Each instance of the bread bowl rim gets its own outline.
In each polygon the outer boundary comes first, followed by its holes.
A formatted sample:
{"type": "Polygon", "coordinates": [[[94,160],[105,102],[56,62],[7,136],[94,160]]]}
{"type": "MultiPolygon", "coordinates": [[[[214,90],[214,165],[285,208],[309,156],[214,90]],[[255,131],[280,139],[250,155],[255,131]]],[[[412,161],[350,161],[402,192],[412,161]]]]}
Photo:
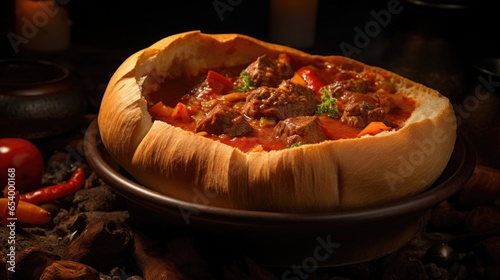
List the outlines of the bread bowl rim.
{"type": "Polygon", "coordinates": [[[391,217],[395,217],[405,215],[412,210],[420,211],[438,204],[460,191],[472,175],[476,165],[476,157],[472,142],[464,133],[458,133],[451,158],[442,174],[429,188],[414,196],[401,198],[384,204],[373,205],[361,208],[347,209],[325,212],[300,213],[273,211],[265,211],[230,208],[191,202],[169,196],[141,184],[118,163],[110,155],[102,141],[97,120],[92,120],[84,135],[84,150],[90,166],[101,178],[126,199],[143,207],[155,210],[169,210],[164,214],[171,214],[175,212],[181,216],[179,209],[184,209],[188,212],[194,213],[193,217],[207,215],[209,219],[213,217],[234,219],[235,222],[240,221],[259,222],[255,219],[269,219],[286,223],[293,221],[305,222],[324,221],[331,218],[340,221],[353,219],[357,221],[386,218],[389,212],[391,217]],[[402,212],[400,208],[405,208],[402,212]]]}
{"type": "MultiPolygon", "coordinates": [[[[114,145],[109,142],[107,138],[106,131],[108,129],[105,125],[106,121],[104,117],[101,118],[101,112],[98,119],[104,130],[105,137],[103,138],[105,143],[111,151],[111,154],[133,174],[137,176],[139,172],[149,171],[150,169],[145,167],[152,164],[147,163],[148,159],[141,155],[145,151],[151,155],[152,154],[151,147],[147,147],[149,140],[149,135],[153,135],[156,130],[166,132],[170,132],[174,131],[186,139],[189,139],[195,141],[201,146],[210,144],[220,150],[224,151],[232,149],[232,152],[241,157],[242,155],[246,156],[246,162],[251,161],[247,157],[255,158],[269,157],[262,160],[268,160],[272,157],[284,157],[288,155],[291,159],[300,152],[305,153],[306,148],[310,154],[311,152],[311,147],[321,147],[328,146],[332,147],[340,145],[350,145],[345,143],[349,143],[354,142],[359,143],[376,141],[379,145],[381,138],[390,138],[394,139],[394,135],[397,133],[400,135],[405,132],[409,135],[404,136],[406,140],[411,139],[416,135],[419,136],[419,134],[412,134],[410,127],[415,130],[415,124],[408,121],[409,125],[405,125],[396,132],[382,133],[375,136],[368,136],[360,138],[356,138],[328,141],[316,144],[306,145],[294,149],[265,152],[259,152],[260,154],[246,153],[246,154],[232,147],[229,149],[227,145],[208,139],[201,137],[190,132],[175,128],[168,128],[168,124],[158,121],[150,122],[143,116],[147,114],[145,108],[145,104],[141,105],[139,100],[143,98],[143,91],[138,84],[136,89],[140,89],[138,99],[134,101],[137,105],[143,115],[135,117],[139,120],[134,120],[133,129],[137,128],[143,131],[143,137],[140,137],[139,141],[133,139],[129,139],[129,144],[128,149],[130,149],[130,143],[136,141],[137,145],[132,145],[133,152],[127,151],[127,147],[122,146],[115,149],[109,145],[114,145]],[[140,171],[135,170],[138,162],[142,164],[142,170],[140,171]],[[121,153],[125,150],[125,154],[119,154],[115,151],[121,153]],[[269,155],[261,155],[266,152],[269,155]],[[131,153],[131,155],[126,155],[127,153],[131,153]]],[[[141,72],[146,72],[146,76],[151,74],[151,67],[152,61],[156,62],[156,60],[147,60],[151,57],[158,60],[161,55],[166,53],[165,49],[168,47],[170,52],[175,46],[175,44],[181,44],[183,40],[191,40],[191,38],[195,38],[203,37],[199,40],[206,40],[203,38],[208,38],[208,40],[215,40],[220,44],[224,44],[233,40],[242,40],[266,49],[270,52],[287,52],[297,56],[303,56],[312,59],[324,59],[325,56],[311,55],[285,46],[281,46],[265,42],[240,34],[203,34],[198,31],[193,31],[170,36],[161,40],[147,48],[132,55],[119,67],[111,79],[103,99],[104,101],[108,94],[113,94],[115,87],[121,87],[130,86],[125,83],[122,85],[117,86],[117,84],[124,80],[126,76],[128,80],[134,78],[137,83],[144,82],[145,77],[141,72]],[[154,56],[149,56],[153,52],[154,56]],[[141,67],[145,68],[146,70],[142,69],[141,67]]],[[[356,64],[367,69],[373,70],[378,73],[390,73],[395,75],[400,83],[411,84],[415,91],[418,89],[422,90],[429,94],[433,95],[439,99],[447,99],[434,90],[426,87],[421,84],[416,83],[387,70],[367,65],[361,62],[338,56],[326,56],[328,59],[336,59],[356,64]]],[[[351,185],[342,189],[346,192],[342,193],[343,196],[347,192],[347,203],[342,202],[341,193],[339,189],[331,191],[330,196],[332,200],[338,200],[332,203],[343,207],[346,205],[357,207],[360,203],[356,202],[356,198],[349,196],[349,191],[351,196],[356,190],[350,190],[350,187],[356,187],[351,185]]],[[[448,145],[445,145],[446,151],[437,151],[445,154],[440,160],[438,167],[439,168],[443,169],[451,154],[456,135],[454,131],[448,140],[448,145]]],[[[160,184],[157,180],[164,182],[158,169],[154,172],[156,177],[152,179],[146,178],[138,178],[147,185],[158,188],[160,184]]],[[[407,189],[405,195],[412,195],[421,191],[427,187],[437,178],[438,175],[435,171],[431,171],[434,172],[431,179],[427,181],[424,186],[418,186],[418,189],[407,189]]],[[[450,117],[454,117],[450,103],[445,105],[445,113],[439,112],[446,115],[440,117],[446,118],[450,123],[452,127],[455,123],[450,117]]],[[[415,123],[431,122],[428,126],[430,127],[429,130],[436,129],[448,129],[447,133],[451,133],[448,128],[437,126],[430,119],[424,118],[415,123]]],[[[381,200],[387,200],[401,194],[394,194],[395,192],[391,187],[392,194],[386,190],[385,195],[389,195],[390,197],[382,196],[381,200]]],[[[223,197],[223,193],[221,203],[230,203],[226,206],[230,207],[236,203],[229,198],[229,202],[227,197],[223,197]]],[[[126,134],[122,131],[116,131],[123,134],[115,139],[125,139],[130,136],[130,132],[126,133],[126,134]]],[[[243,201],[243,198],[236,198],[238,207],[242,207],[241,204],[248,203],[243,201]]],[[[111,103],[113,108],[106,108],[106,105],[101,105],[101,110],[113,110],[115,104],[111,103]]],[[[256,180],[260,179],[257,177],[268,171],[257,170],[256,180]]],[[[313,200],[318,200],[322,194],[313,194],[313,200]]],[[[258,204],[258,200],[263,198],[256,197],[252,203],[258,204]]],[[[268,201],[265,207],[269,207],[269,204],[274,203],[274,201],[268,201]]],[[[180,194],[186,198],[190,194],[180,194]]],[[[402,149],[402,143],[400,143],[398,148],[402,149]]],[[[340,151],[336,150],[335,152],[339,153],[343,150],[339,148],[340,151]]],[[[329,178],[330,182],[337,178],[329,178]]],[[[160,168],[160,167],[152,165],[153,168],[160,168]]],[[[228,192],[227,188],[221,192],[228,192]]],[[[419,132],[420,136],[426,133],[419,132]]],[[[247,191],[246,195],[253,193],[247,191]]],[[[243,194],[237,194],[237,196],[243,196],[243,194]]],[[[252,208],[254,206],[242,206],[252,208]]],[[[282,207],[286,208],[285,202],[282,207]]],[[[186,190],[181,190],[181,192],[186,192],[186,190]]],[[[341,160],[335,157],[337,161],[341,160]]],[[[414,113],[409,120],[415,115],[414,113]]],[[[429,131],[426,136],[430,135],[429,131]]],[[[299,179],[293,178],[294,181],[299,179]]],[[[336,185],[340,185],[338,181],[336,185]]],[[[364,204],[363,200],[360,204],[364,204]]],[[[176,184],[171,182],[171,185],[176,184]]],[[[154,139],[154,136],[150,136],[154,139]]],[[[342,160],[346,160],[343,157],[342,160]]],[[[350,168],[348,166],[344,168],[350,168]]],[[[350,180],[354,180],[351,177],[350,180]]]]}

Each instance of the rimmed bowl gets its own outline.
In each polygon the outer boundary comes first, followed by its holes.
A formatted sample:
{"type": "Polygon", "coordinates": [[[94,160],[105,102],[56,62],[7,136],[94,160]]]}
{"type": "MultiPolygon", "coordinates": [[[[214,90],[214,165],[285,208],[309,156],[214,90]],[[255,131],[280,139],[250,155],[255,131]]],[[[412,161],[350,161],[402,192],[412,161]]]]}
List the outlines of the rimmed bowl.
{"type": "Polygon", "coordinates": [[[131,219],[137,227],[154,235],[165,236],[180,229],[190,232],[204,252],[210,255],[228,256],[238,254],[251,257],[260,264],[266,266],[284,267],[295,265],[322,267],[346,265],[375,259],[400,249],[410,240],[425,221],[426,214],[434,206],[448,199],[458,192],[471,176],[475,166],[475,153],[468,140],[461,134],[457,139],[453,153],[447,166],[437,181],[423,193],[384,205],[356,210],[322,213],[310,213],[302,214],[236,210],[210,206],[207,199],[199,196],[199,203],[192,203],[169,197],[147,188],[138,183],[112,160],[101,141],[97,123],[94,119],[86,131],[84,145],[87,161],[99,177],[125,198],[128,202],[131,219]]]}

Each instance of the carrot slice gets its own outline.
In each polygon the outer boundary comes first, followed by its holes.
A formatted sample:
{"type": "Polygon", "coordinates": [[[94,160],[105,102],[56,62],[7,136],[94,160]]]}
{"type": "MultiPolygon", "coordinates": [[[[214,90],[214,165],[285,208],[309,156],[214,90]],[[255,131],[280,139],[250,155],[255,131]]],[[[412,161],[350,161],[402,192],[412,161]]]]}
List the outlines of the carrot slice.
{"type": "Polygon", "coordinates": [[[387,131],[391,130],[391,128],[387,126],[382,122],[378,121],[372,121],[358,134],[358,138],[359,137],[366,135],[375,135],[383,131],[387,131]]]}
{"type": "Polygon", "coordinates": [[[174,108],[171,117],[174,119],[178,119],[182,121],[183,122],[189,122],[191,119],[187,106],[184,104],[179,102],[174,108]]]}
{"type": "Polygon", "coordinates": [[[293,78],[292,76],[291,82],[296,83],[294,84],[299,84],[305,87],[307,87],[307,84],[305,80],[296,72],[295,71],[293,78]]]}
{"type": "Polygon", "coordinates": [[[173,111],[173,109],[172,108],[165,105],[160,101],[159,101],[150,108],[150,113],[160,117],[170,117],[173,111]]]}

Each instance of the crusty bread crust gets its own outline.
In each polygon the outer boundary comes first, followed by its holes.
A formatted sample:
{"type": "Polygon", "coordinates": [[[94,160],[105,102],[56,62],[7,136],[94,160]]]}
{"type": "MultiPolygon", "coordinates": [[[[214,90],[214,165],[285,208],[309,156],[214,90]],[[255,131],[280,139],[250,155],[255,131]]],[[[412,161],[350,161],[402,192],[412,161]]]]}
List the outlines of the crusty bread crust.
{"type": "Polygon", "coordinates": [[[204,34],[198,31],[193,31],[170,36],[130,56],[116,71],[110,81],[103,97],[98,117],[98,123],[103,143],[110,154],[133,176],[142,184],[168,196],[203,204],[242,209],[287,212],[316,212],[349,209],[378,204],[420,193],[434,182],[444,169],[451,155],[456,138],[456,119],[449,100],[434,90],[388,71],[339,56],[322,56],[311,55],[288,47],[267,43],[239,34],[204,34]],[[211,68],[248,64],[264,53],[271,54],[288,53],[294,61],[324,60],[362,71],[391,77],[398,89],[418,103],[416,109],[400,130],[365,136],[358,138],[330,141],[277,151],[244,153],[237,149],[221,143],[178,128],[161,121],[153,121],[147,110],[147,92],[167,77],[173,78],[185,75],[194,76],[211,68]]]}

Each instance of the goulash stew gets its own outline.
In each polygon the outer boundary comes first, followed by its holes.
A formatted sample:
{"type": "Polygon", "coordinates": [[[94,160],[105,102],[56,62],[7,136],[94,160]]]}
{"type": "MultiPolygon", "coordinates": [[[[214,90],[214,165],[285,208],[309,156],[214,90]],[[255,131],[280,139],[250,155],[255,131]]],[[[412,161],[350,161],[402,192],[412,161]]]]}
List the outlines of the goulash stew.
{"type": "Polygon", "coordinates": [[[248,65],[223,69],[209,69],[201,76],[170,79],[166,79],[155,92],[148,93],[149,111],[154,120],[159,120],[237,148],[244,152],[278,150],[330,140],[359,137],[368,134],[373,135],[382,131],[397,130],[413,112],[416,106],[415,101],[398,92],[395,85],[391,83],[390,77],[377,77],[358,68],[321,62],[295,66],[288,55],[282,54],[274,58],[263,55],[248,65]]]}

